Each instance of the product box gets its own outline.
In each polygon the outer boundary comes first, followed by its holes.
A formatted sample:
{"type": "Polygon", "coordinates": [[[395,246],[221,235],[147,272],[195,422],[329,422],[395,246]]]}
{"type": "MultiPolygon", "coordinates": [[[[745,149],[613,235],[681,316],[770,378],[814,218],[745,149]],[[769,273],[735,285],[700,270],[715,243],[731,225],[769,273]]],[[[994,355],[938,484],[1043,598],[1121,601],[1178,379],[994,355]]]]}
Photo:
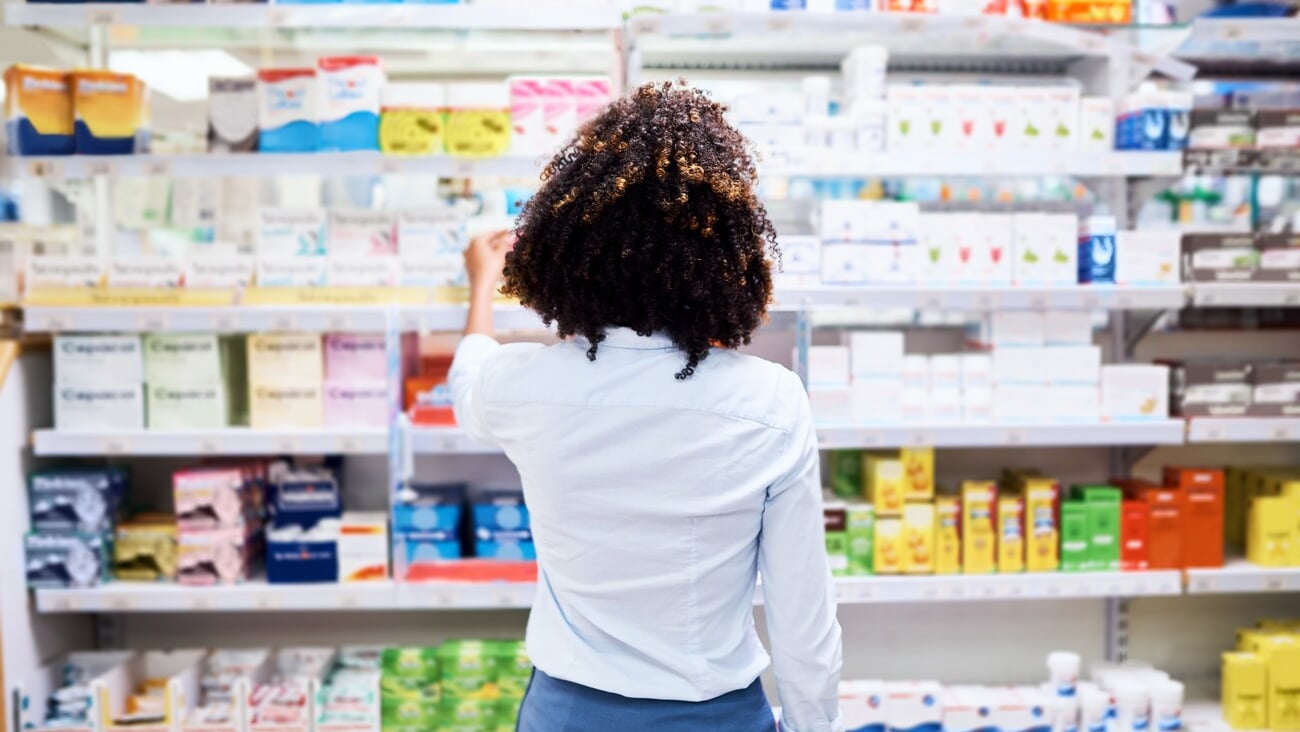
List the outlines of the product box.
{"type": "Polygon", "coordinates": [[[139,383],[120,386],[73,386],[56,384],[54,388],[54,421],[56,430],[68,432],[130,432],[144,429],[145,404],[143,386],[139,383]]]}
{"type": "Polygon", "coordinates": [[[830,568],[833,576],[846,576],[850,574],[848,548],[846,505],[839,502],[827,502],[823,508],[825,547],[830,568]]]}
{"type": "Polygon", "coordinates": [[[961,389],[984,388],[992,386],[993,382],[993,361],[990,355],[983,353],[966,353],[959,356],[961,389]]]}
{"type": "Polygon", "coordinates": [[[219,385],[223,380],[221,345],[219,337],[214,334],[185,334],[151,333],[143,336],[143,362],[144,380],[151,385],[219,385]]]}
{"type": "Polygon", "coordinates": [[[1268,665],[1265,659],[1256,653],[1242,652],[1227,652],[1222,655],[1222,706],[1224,719],[1232,729],[1269,729],[1268,702],[1268,665]]]}
{"type": "Polygon", "coordinates": [[[940,729],[942,722],[942,708],[939,702],[942,691],[940,684],[933,681],[891,681],[885,683],[886,730],[909,730],[940,729]]]}
{"type": "Polygon", "coordinates": [[[1054,348],[1034,346],[1022,347],[995,347],[992,352],[993,380],[996,387],[1020,384],[1046,384],[1056,380],[1056,374],[1051,371],[1050,361],[1054,354],[1054,348]]]}
{"type": "Polygon", "coordinates": [[[1256,363],[1253,369],[1253,384],[1252,403],[1249,408],[1249,414],[1263,416],[1300,416],[1300,362],[1256,363]]]}
{"type": "Polygon", "coordinates": [[[808,350],[808,389],[823,388],[844,388],[850,384],[850,348],[842,346],[810,346],[808,350]]]}
{"type": "Polygon", "coordinates": [[[1116,148],[1114,137],[1116,114],[1113,100],[1108,97],[1085,96],[1080,99],[1079,110],[1080,116],[1078,146],[1080,150],[1087,152],[1110,153],[1116,148]]]}
{"type": "Polygon", "coordinates": [[[1247,414],[1253,395],[1252,379],[1254,367],[1248,363],[1228,361],[1204,361],[1175,364],[1171,370],[1172,393],[1181,416],[1241,416],[1247,414]]]}
{"type": "Polygon", "coordinates": [[[883,732],[886,728],[886,716],[884,700],[884,683],[879,681],[852,680],[839,682],[839,704],[845,729],[858,731],[863,729],[867,732],[883,732]]]}
{"type": "Polygon", "coordinates": [[[998,573],[1019,573],[1025,570],[1025,555],[1024,502],[1020,497],[1004,496],[998,498],[998,573]]]}
{"type": "Polygon", "coordinates": [[[1078,283],[1083,284],[1116,284],[1117,241],[1116,222],[1113,217],[1101,216],[1092,216],[1082,223],[1078,239],[1078,283]]]}
{"type": "Polygon", "coordinates": [[[1024,502],[1025,546],[1025,569],[1030,572],[1058,571],[1060,565],[1059,550],[1060,536],[1057,518],[1057,507],[1060,496],[1059,486],[1054,479],[1038,476],[1023,476],[1018,482],[1018,490],[1024,502]]]}
{"type": "MultiPolygon", "coordinates": [[[[865,378],[854,381],[848,389],[849,418],[856,423],[874,422],[879,423],[895,423],[903,419],[903,386],[900,378],[865,378]]],[[[821,417],[825,414],[835,414],[824,409],[816,409],[816,416],[821,417]]]]}
{"type": "Polygon", "coordinates": [[[406,155],[432,155],[441,154],[443,150],[443,121],[445,101],[445,93],[443,84],[424,82],[398,82],[388,81],[382,90],[379,129],[379,147],[385,154],[406,155]]]}
{"type": "Polygon", "coordinates": [[[1091,346],[1093,341],[1093,322],[1091,313],[1083,310],[1046,310],[1044,314],[1045,341],[1048,346],[1091,346]]]}
{"type": "Polygon", "coordinates": [[[74,131],[77,153],[84,155],[127,155],[147,152],[148,142],[147,88],[144,82],[129,74],[100,69],[77,69],[70,74],[73,91],[74,131]]]}
{"type": "Polygon", "coordinates": [[[184,287],[189,290],[238,290],[252,285],[256,269],[256,259],[248,255],[230,254],[225,252],[192,254],[185,260],[184,287]]]}
{"type": "Polygon", "coordinates": [[[909,574],[933,574],[935,567],[935,507],[932,502],[905,504],[903,511],[904,552],[903,572],[909,574]]]}
{"type": "Polygon", "coordinates": [[[779,292],[784,289],[808,287],[815,287],[821,284],[821,242],[816,236],[786,235],[778,238],[782,254],[779,271],[773,271],[774,288],[779,292]]]}
{"type": "Polygon", "coordinates": [[[341,57],[320,57],[317,61],[317,70],[319,102],[318,112],[319,148],[326,151],[378,150],[380,101],[386,80],[379,57],[370,56],[345,56],[341,57]]]}
{"type": "Polygon", "coordinates": [[[208,100],[208,152],[216,153],[255,152],[258,148],[259,119],[260,111],[257,79],[247,77],[210,77],[208,100]]]}
{"type": "Polygon", "coordinates": [[[1144,501],[1124,500],[1121,507],[1121,522],[1120,537],[1121,541],[1120,568],[1124,571],[1143,571],[1150,568],[1149,555],[1149,528],[1150,506],[1144,501]]]}
{"type": "Polygon", "coordinates": [[[1229,282],[1249,280],[1253,278],[1259,265],[1260,253],[1255,244],[1255,237],[1251,234],[1199,234],[1189,233],[1182,236],[1182,246],[1185,276],[1188,280],[1199,282],[1229,282]]]}
{"type": "Polygon", "coordinates": [[[483,530],[494,531],[516,531],[530,529],[529,513],[521,490],[516,488],[476,488],[469,491],[469,501],[471,508],[473,524],[476,532],[483,530]]]}
{"type": "Polygon", "coordinates": [[[899,574],[904,571],[904,561],[907,551],[903,519],[898,517],[883,517],[877,516],[875,524],[875,535],[873,561],[874,573],[880,575],[899,574]]]}
{"type": "Polygon", "coordinates": [[[304,381],[300,386],[250,383],[249,424],[253,429],[308,429],[323,427],[323,386],[318,382],[304,381]]]}
{"type": "MultiPolygon", "coordinates": [[[[400,271],[402,264],[396,256],[384,255],[343,257],[330,255],[325,268],[324,284],[331,287],[383,288],[397,286],[401,276],[400,271]]],[[[292,270],[305,273],[303,281],[295,282],[268,283],[268,286],[315,286],[320,284],[318,261],[307,260],[305,267],[301,261],[291,263],[292,270]]],[[[268,272],[267,268],[263,266],[263,272],[268,272]]]]}
{"type": "Polygon", "coordinates": [[[1144,231],[1126,230],[1117,232],[1115,280],[1117,284],[1145,286],[1164,285],[1174,286],[1180,283],[1180,259],[1183,237],[1176,231],[1144,231]]]}
{"type": "Polygon", "coordinates": [[[1073,490],[1075,500],[1082,500],[1087,509],[1089,557],[1087,565],[1089,569],[1100,571],[1117,571],[1120,567],[1120,529],[1122,494],[1120,489],[1109,486],[1075,486],[1073,490]]]}
{"type": "Polygon", "coordinates": [[[449,536],[442,531],[394,530],[393,556],[399,567],[409,567],[413,565],[451,559],[460,559],[462,555],[460,536],[449,536]]]}
{"type": "Polygon", "coordinates": [[[177,580],[181,585],[202,586],[236,584],[247,579],[254,550],[252,537],[243,527],[190,532],[182,531],[178,536],[178,559],[177,580]]]}
{"type": "Polygon", "coordinates": [[[957,574],[962,572],[961,549],[962,542],[961,533],[961,499],[955,496],[936,496],[935,501],[935,574],[957,574]]]}
{"type": "Polygon", "coordinates": [[[230,401],[225,386],[221,381],[208,384],[182,385],[152,384],[147,387],[146,400],[148,430],[208,430],[225,428],[231,425],[229,405],[230,401]]]}
{"type": "Polygon", "coordinates": [[[103,536],[99,534],[53,534],[31,533],[24,537],[24,556],[26,587],[34,589],[52,588],[89,587],[97,585],[107,577],[107,549],[103,536]]]}
{"type": "Polygon", "coordinates": [[[249,381],[253,383],[295,384],[307,386],[320,384],[323,376],[322,342],[320,335],[311,333],[252,333],[247,340],[249,381]]]}
{"type": "Polygon", "coordinates": [[[934,387],[928,393],[926,400],[926,418],[931,421],[938,422],[952,422],[960,420],[963,416],[963,397],[975,388],[965,391],[954,388],[946,387],[934,387]]]}
{"type": "Polygon", "coordinates": [[[324,379],[328,382],[371,382],[383,380],[387,370],[386,340],[383,334],[341,333],[325,334],[323,342],[324,364],[324,379]]]}
{"type": "Polygon", "coordinates": [[[904,470],[902,461],[895,456],[866,453],[863,457],[866,494],[875,508],[877,517],[894,517],[902,515],[905,491],[904,482],[904,470]]]}
{"type": "Polygon", "coordinates": [[[1250,149],[1256,147],[1256,111],[1247,109],[1202,109],[1193,109],[1190,118],[1191,127],[1188,140],[1188,149],[1250,149]]]}
{"type": "Polygon", "coordinates": [[[964,481],[961,487],[962,519],[961,523],[963,572],[967,574],[982,574],[995,572],[997,567],[997,487],[993,481],[964,481]]]}
{"type": "Polygon", "coordinates": [[[1255,279],[1267,281],[1300,282],[1300,235],[1292,234],[1261,234],[1257,237],[1256,244],[1260,252],[1258,267],[1254,274],[1255,279]]]}
{"type": "Polygon", "coordinates": [[[990,338],[989,343],[995,347],[994,356],[996,361],[997,347],[1043,346],[1047,338],[1045,314],[1040,311],[1024,310],[995,311],[988,317],[990,338]]]}
{"type": "Polygon", "coordinates": [[[829,456],[830,487],[833,494],[841,498],[860,498],[866,496],[863,478],[863,457],[860,450],[830,450],[829,456]]]}
{"type": "Polygon", "coordinates": [[[115,579],[127,581],[175,581],[177,569],[177,527],[175,517],[170,515],[139,516],[117,526],[114,534],[112,575],[115,579]]]}
{"type": "Polygon", "coordinates": [[[1258,496],[1250,500],[1246,539],[1246,559],[1256,566],[1271,567],[1289,566],[1294,552],[1293,545],[1298,539],[1296,529],[1298,508],[1295,499],[1287,496],[1258,496]]]}
{"type": "Polygon", "coordinates": [[[249,523],[249,517],[258,502],[256,493],[243,471],[237,467],[206,467],[178,471],[172,475],[173,495],[177,526],[181,532],[201,531],[242,527],[249,523]]]}
{"type": "Polygon", "coordinates": [[[320,147],[320,129],[318,125],[319,82],[314,68],[264,69],[259,71],[257,84],[259,144],[259,152],[316,152],[320,147]]]}
{"type": "Polygon", "coordinates": [[[849,355],[850,373],[853,380],[868,378],[900,378],[903,372],[904,362],[904,334],[900,331],[853,331],[848,334],[849,338],[849,355]]]}
{"type": "Polygon", "coordinates": [[[265,207],[258,210],[257,251],[259,262],[266,260],[274,261],[299,257],[322,257],[328,252],[325,234],[326,217],[323,211],[316,209],[282,209],[265,207]]]}
{"type": "Polygon", "coordinates": [[[873,573],[874,566],[875,513],[873,505],[860,503],[848,503],[846,509],[846,525],[848,564],[849,574],[853,576],[869,575],[873,573]]]}
{"type": "Polygon", "coordinates": [[[1256,148],[1261,149],[1271,149],[1294,150],[1300,147],[1300,111],[1294,110],[1260,109],[1257,114],[1256,148]]]}
{"type": "Polygon", "coordinates": [[[1117,421],[1156,419],[1166,419],[1169,414],[1169,402],[1168,393],[1170,381],[1169,367],[1161,365],[1109,364],[1101,367],[1101,415],[1103,419],[1117,421]]]}
{"type": "Polygon", "coordinates": [[[1300,685],[1300,644],[1294,636],[1268,638],[1265,650],[1260,653],[1268,659],[1268,717],[1270,729],[1285,730],[1294,730],[1300,728],[1300,717],[1293,703],[1300,685]]]}
{"type": "Polygon", "coordinates": [[[961,396],[962,420],[969,422],[987,422],[992,420],[994,416],[994,390],[990,388],[976,388],[963,389],[961,396]]]}
{"type": "Polygon", "coordinates": [[[339,548],[337,524],[332,524],[330,529],[319,528],[308,535],[301,535],[294,530],[268,530],[267,535],[265,564],[267,583],[274,584],[336,583],[340,581],[339,566],[339,548]]]}
{"type": "Polygon", "coordinates": [[[70,74],[62,71],[15,64],[5,71],[4,80],[6,90],[4,114],[8,143],[8,153],[13,156],[70,155],[75,152],[73,97],[70,74]]]}
{"type": "Polygon", "coordinates": [[[139,384],[144,381],[144,371],[141,339],[137,336],[97,335],[56,335],[53,342],[54,360],[54,376],[57,384],[69,386],[83,386],[126,385],[139,384]]]}
{"type": "Polygon", "coordinates": [[[324,427],[383,428],[389,424],[389,414],[392,407],[387,383],[383,381],[347,381],[341,382],[327,381],[323,388],[322,414],[324,427]]]}
{"type": "Polygon", "coordinates": [[[33,472],[28,478],[28,505],[31,529],[38,534],[72,533],[101,534],[110,532],[117,517],[127,488],[127,475],[122,469],[62,469],[33,472]]]}
{"type": "Polygon", "coordinates": [[[1011,256],[1013,282],[1018,285],[1045,286],[1066,286],[1078,284],[1077,216],[1070,214],[1022,213],[1014,215],[1012,226],[1013,230],[1013,244],[1011,256]]]}
{"type": "Polygon", "coordinates": [[[331,209],[329,213],[327,252],[333,257],[353,258],[394,256],[398,254],[395,223],[391,212],[353,209],[331,209]]]}
{"type": "Polygon", "coordinates": [[[1087,571],[1091,569],[1090,526],[1089,507],[1084,501],[1062,501],[1060,510],[1061,522],[1061,571],[1072,572],[1087,571]]]}
{"type": "Polygon", "coordinates": [[[443,484],[406,484],[399,490],[393,510],[393,529],[395,534],[410,532],[438,532],[445,541],[458,540],[467,488],[463,483],[443,484]]]}
{"type": "Polygon", "coordinates": [[[1183,558],[1186,567],[1222,567],[1224,562],[1222,541],[1205,541],[1203,537],[1219,537],[1224,535],[1224,475],[1223,470],[1166,466],[1164,470],[1164,484],[1181,489],[1183,497],[1183,508],[1182,517],[1184,533],[1183,558]]]}
{"type": "Polygon", "coordinates": [[[502,561],[536,561],[536,551],[534,542],[530,540],[524,541],[475,541],[475,558],[502,561]]]}
{"type": "MultiPolygon", "coordinates": [[[[853,408],[854,394],[848,387],[839,388],[818,388],[809,390],[808,394],[813,418],[818,423],[825,424],[850,422],[854,416],[853,408]]],[[[870,404],[866,400],[863,404],[870,404]]]]}

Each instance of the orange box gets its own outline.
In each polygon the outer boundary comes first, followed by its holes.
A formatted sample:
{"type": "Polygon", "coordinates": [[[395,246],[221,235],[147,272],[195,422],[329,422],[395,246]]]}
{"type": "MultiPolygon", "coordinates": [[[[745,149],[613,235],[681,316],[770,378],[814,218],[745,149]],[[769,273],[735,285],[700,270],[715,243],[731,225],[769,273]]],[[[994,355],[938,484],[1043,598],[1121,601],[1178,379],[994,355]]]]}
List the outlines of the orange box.
{"type": "Polygon", "coordinates": [[[1142,571],[1149,569],[1149,539],[1150,507],[1147,502],[1140,500],[1124,500],[1121,509],[1121,571],[1142,571]]]}
{"type": "Polygon", "coordinates": [[[1218,469],[1190,468],[1167,466],[1164,471],[1165,485],[1182,489],[1182,525],[1183,531],[1182,556],[1184,567],[1222,567],[1224,562],[1224,492],[1225,480],[1223,471],[1218,469]]]}
{"type": "Polygon", "coordinates": [[[1047,19],[1060,22],[1083,23],[1127,24],[1131,22],[1132,8],[1130,0],[1052,0],[1047,7],[1047,19]]]}

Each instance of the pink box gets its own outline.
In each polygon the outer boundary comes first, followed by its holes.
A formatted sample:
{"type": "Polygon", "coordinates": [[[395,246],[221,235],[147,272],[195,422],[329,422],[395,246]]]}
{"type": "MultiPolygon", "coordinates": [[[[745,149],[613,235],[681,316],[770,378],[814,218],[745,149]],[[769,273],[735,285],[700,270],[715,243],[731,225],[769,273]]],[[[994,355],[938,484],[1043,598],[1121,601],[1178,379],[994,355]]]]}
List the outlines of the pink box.
{"type": "Polygon", "coordinates": [[[389,414],[389,399],[387,382],[382,381],[367,381],[363,382],[327,382],[324,391],[324,426],[329,427],[371,427],[382,428],[388,426],[389,414]]]}
{"type": "Polygon", "coordinates": [[[567,142],[574,134],[578,125],[577,101],[573,82],[569,79],[557,78],[548,78],[542,87],[544,125],[547,144],[546,152],[551,152],[567,142]]]}
{"type": "Polygon", "coordinates": [[[254,529],[235,528],[183,533],[178,536],[178,562],[177,581],[183,585],[206,586],[240,583],[248,578],[251,561],[255,554],[254,529]]]}
{"type": "Polygon", "coordinates": [[[604,107],[612,101],[612,87],[609,78],[575,78],[574,83],[574,95],[576,99],[576,108],[577,122],[581,124],[603,111],[604,107]]]}
{"type": "Polygon", "coordinates": [[[179,532],[199,531],[243,527],[246,523],[254,497],[242,469],[233,468],[202,468],[179,471],[173,475],[174,506],[177,519],[177,527],[179,532]]]}
{"type": "Polygon", "coordinates": [[[386,343],[384,334],[358,334],[334,333],[325,335],[324,346],[324,377],[327,382],[363,382],[384,381],[386,377],[386,343]]]}

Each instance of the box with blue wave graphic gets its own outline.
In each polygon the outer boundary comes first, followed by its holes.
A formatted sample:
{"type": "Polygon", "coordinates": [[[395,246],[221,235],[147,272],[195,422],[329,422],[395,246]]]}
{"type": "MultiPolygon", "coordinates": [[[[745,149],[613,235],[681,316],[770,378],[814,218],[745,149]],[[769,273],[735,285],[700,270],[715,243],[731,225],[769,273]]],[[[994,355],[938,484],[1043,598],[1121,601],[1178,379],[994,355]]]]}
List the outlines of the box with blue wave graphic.
{"type": "Polygon", "coordinates": [[[259,126],[259,151],[264,152],[316,152],[320,145],[319,127],[317,123],[319,90],[316,70],[309,68],[290,69],[264,69],[258,72],[259,126]]]}
{"type": "Polygon", "coordinates": [[[378,135],[381,92],[385,83],[385,76],[378,57],[370,56],[320,57],[317,62],[317,74],[320,86],[319,131],[320,150],[331,151],[379,150],[378,135]]]}

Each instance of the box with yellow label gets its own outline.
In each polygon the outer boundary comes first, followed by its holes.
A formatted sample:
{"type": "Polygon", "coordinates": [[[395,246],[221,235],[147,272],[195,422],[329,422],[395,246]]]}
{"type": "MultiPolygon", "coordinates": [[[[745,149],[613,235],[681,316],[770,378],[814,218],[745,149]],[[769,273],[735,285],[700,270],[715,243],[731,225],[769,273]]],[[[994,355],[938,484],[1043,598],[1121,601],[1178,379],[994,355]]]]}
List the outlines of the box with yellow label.
{"type": "Polygon", "coordinates": [[[997,572],[997,528],[996,524],[997,494],[996,484],[991,481],[965,481],[962,485],[962,553],[963,571],[967,574],[981,574],[997,572]]]}
{"type": "Polygon", "coordinates": [[[247,336],[248,381],[260,384],[299,384],[306,383],[319,385],[323,379],[323,358],[320,334],[304,333],[258,333],[247,336]]]}
{"type": "Polygon", "coordinates": [[[1060,537],[1056,514],[1059,491],[1058,483],[1050,478],[1030,477],[1024,479],[1020,486],[1020,494],[1024,501],[1025,549],[1025,569],[1030,572],[1058,571],[1059,567],[1059,549],[1060,537]]]}
{"type": "Polygon", "coordinates": [[[147,152],[147,114],[146,87],[144,83],[132,75],[99,69],[77,69],[72,72],[75,145],[77,154],[102,155],[123,155],[147,152]]]}
{"type": "Polygon", "coordinates": [[[304,382],[299,384],[250,384],[250,427],[255,429],[302,428],[320,428],[323,423],[323,389],[319,383],[304,382]]]}
{"type": "Polygon", "coordinates": [[[961,501],[955,496],[937,496],[935,502],[935,517],[936,521],[935,538],[935,574],[956,574],[962,572],[961,553],[961,533],[960,529],[961,513],[961,501]]]}
{"type": "Polygon", "coordinates": [[[1224,653],[1222,657],[1222,706],[1224,719],[1234,730],[1258,730],[1269,729],[1268,706],[1268,669],[1266,661],[1259,654],[1238,651],[1224,653]]]}
{"type": "Polygon", "coordinates": [[[998,548],[998,570],[1002,573],[1018,573],[1024,571],[1025,555],[1024,504],[1021,498],[1005,496],[998,499],[998,523],[999,527],[998,548]]]}
{"type": "Polygon", "coordinates": [[[903,511],[904,550],[903,571],[909,574],[933,574],[935,567],[934,539],[935,523],[935,506],[931,503],[907,503],[903,511]]]}
{"type": "Polygon", "coordinates": [[[873,561],[875,574],[898,574],[902,572],[905,553],[903,522],[902,518],[892,517],[886,518],[877,518],[875,525],[875,541],[873,561]]]}
{"type": "Polygon", "coordinates": [[[874,504],[877,517],[891,516],[896,517],[903,515],[903,464],[897,457],[868,454],[863,457],[864,463],[865,485],[867,492],[867,498],[874,504]]]}
{"type": "Polygon", "coordinates": [[[1294,499],[1283,496],[1262,496],[1253,499],[1250,506],[1247,531],[1246,552],[1248,561],[1259,566],[1278,567],[1287,566],[1291,563],[1295,538],[1297,508],[1294,499]]]}
{"type": "Polygon", "coordinates": [[[899,457],[902,464],[903,474],[903,497],[905,501],[930,501],[934,498],[935,464],[933,448],[902,448],[899,457]]]}
{"type": "Polygon", "coordinates": [[[69,74],[62,71],[15,64],[5,71],[4,78],[6,93],[4,101],[4,117],[8,134],[8,150],[10,155],[70,155],[75,151],[73,102],[69,74]]]}
{"type": "Polygon", "coordinates": [[[1300,641],[1291,635],[1268,637],[1263,653],[1266,657],[1268,665],[1268,687],[1267,691],[1268,705],[1268,729],[1276,731],[1300,730],[1300,641]]]}

